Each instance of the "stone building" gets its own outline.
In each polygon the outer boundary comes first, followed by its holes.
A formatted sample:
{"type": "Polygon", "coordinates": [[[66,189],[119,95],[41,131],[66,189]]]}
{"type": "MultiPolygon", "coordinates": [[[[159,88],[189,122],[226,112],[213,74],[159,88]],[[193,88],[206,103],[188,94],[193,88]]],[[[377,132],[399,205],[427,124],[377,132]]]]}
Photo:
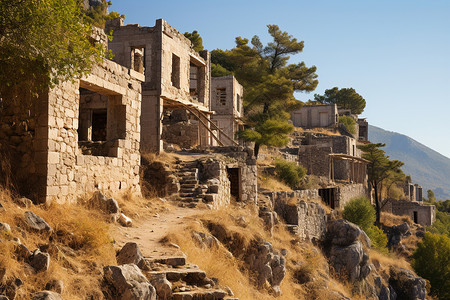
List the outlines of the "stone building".
{"type": "Polygon", "coordinates": [[[219,134],[219,139],[227,146],[233,146],[236,142],[236,133],[240,130],[243,123],[240,118],[243,116],[243,87],[238,82],[234,76],[230,75],[231,76],[213,77],[211,81],[211,108],[214,112],[212,119],[221,130],[219,134]]]}
{"type": "Polygon", "coordinates": [[[358,140],[361,141],[368,141],[368,123],[365,118],[359,118],[357,122],[358,126],[358,140]]]}
{"type": "Polygon", "coordinates": [[[291,119],[295,127],[311,128],[322,127],[332,127],[338,123],[338,110],[337,105],[334,104],[330,105],[304,105],[301,109],[291,112],[291,119]]]}
{"type": "Polygon", "coordinates": [[[422,225],[433,225],[436,218],[435,214],[436,214],[434,205],[426,205],[422,203],[418,202],[414,202],[406,200],[396,200],[388,199],[382,210],[396,215],[403,216],[408,216],[416,223],[422,225]]]}
{"type": "Polygon", "coordinates": [[[188,39],[162,19],[157,19],[154,27],[142,27],[138,25],[123,25],[123,19],[119,18],[107,22],[105,31],[113,33],[113,39],[109,43],[109,48],[114,55],[114,60],[122,65],[141,73],[145,74],[145,81],[142,86],[141,147],[144,151],[148,150],[158,152],[163,150],[163,131],[168,132],[164,135],[170,138],[169,144],[177,141],[177,135],[182,141],[184,135],[189,132],[192,143],[188,146],[207,146],[212,144],[211,139],[219,140],[215,133],[210,127],[215,125],[210,123],[210,55],[207,50],[196,52],[188,39]],[[184,113],[176,112],[181,109],[184,113]]]}
{"type": "Polygon", "coordinates": [[[403,187],[405,196],[408,201],[418,201],[422,202],[423,200],[423,188],[417,184],[412,183],[410,178],[408,178],[405,183],[403,187]]]}
{"type": "MultiPolygon", "coordinates": [[[[140,191],[139,181],[140,147],[141,86],[144,76],[111,61],[105,61],[93,67],[91,74],[73,82],[65,82],[40,94],[39,99],[29,107],[22,103],[5,108],[2,112],[0,128],[11,129],[5,134],[0,134],[0,139],[13,149],[11,161],[18,162],[11,169],[20,192],[38,202],[52,201],[65,202],[87,192],[95,190],[108,191],[116,191],[131,188],[135,191],[140,191]]],[[[98,32],[101,40],[106,41],[106,34],[98,32]]]]}

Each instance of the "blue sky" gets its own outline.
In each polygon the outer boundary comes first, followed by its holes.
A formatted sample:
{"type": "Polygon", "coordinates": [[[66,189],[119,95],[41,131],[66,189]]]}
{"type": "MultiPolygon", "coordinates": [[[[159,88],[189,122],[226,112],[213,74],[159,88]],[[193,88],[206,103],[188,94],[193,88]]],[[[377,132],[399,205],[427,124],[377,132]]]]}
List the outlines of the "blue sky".
{"type": "Polygon", "coordinates": [[[367,105],[361,117],[366,117],[370,124],[407,135],[450,158],[450,36],[450,0],[334,0],[298,1],[235,0],[223,1],[209,0],[171,1],[113,0],[113,5],[110,9],[126,15],[125,23],[153,26],[156,19],[162,18],[181,32],[197,30],[201,34],[206,50],[234,48],[234,37],[239,36],[250,38],[257,34],[263,42],[269,41],[266,24],[274,24],[305,43],[304,52],[291,58],[292,62],[303,61],[309,66],[316,65],[320,83],[315,92],[296,94],[297,99],[304,101],[313,98],[314,93],[323,94],[324,90],[333,87],[352,87],[366,99],[367,105]]]}

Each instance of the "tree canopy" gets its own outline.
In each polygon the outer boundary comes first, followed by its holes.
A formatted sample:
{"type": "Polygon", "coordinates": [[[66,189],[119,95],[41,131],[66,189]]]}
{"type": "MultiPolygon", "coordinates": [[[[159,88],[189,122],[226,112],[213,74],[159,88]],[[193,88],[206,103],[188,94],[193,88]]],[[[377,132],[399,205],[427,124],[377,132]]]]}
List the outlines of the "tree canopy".
{"type": "Polygon", "coordinates": [[[289,112],[301,107],[302,103],[294,98],[294,91],[304,91],[309,92],[314,90],[318,83],[315,66],[307,67],[304,62],[293,64],[288,64],[290,56],[302,52],[304,45],[304,41],[299,41],[286,32],[281,31],[277,25],[268,25],[268,31],[273,40],[264,46],[257,35],[250,40],[240,37],[236,37],[236,47],[230,50],[213,50],[211,54],[213,63],[231,72],[245,88],[244,101],[244,106],[248,128],[240,132],[240,137],[248,141],[255,142],[255,155],[257,155],[260,145],[275,146],[284,146],[288,141],[288,135],[294,128],[288,121],[290,117],[289,112]]]}
{"type": "Polygon", "coordinates": [[[315,94],[314,97],[315,100],[323,104],[335,104],[339,107],[345,109],[350,109],[353,114],[361,114],[364,110],[366,103],[365,99],[352,88],[345,88],[339,89],[338,87],[334,87],[331,89],[326,89],[324,95],[315,94]]]}
{"type": "Polygon", "coordinates": [[[91,26],[78,0],[61,1],[57,0],[0,0],[0,57],[0,79],[2,83],[0,87],[0,98],[6,98],[5,94],[25,88],[33,90],[73,78],[90,71],[94,59],[100,59],[102,52],[101,46],[95,47],[88,40],[91,30],[91,26]]]}
{"type": "Polygon", "coordinates": [[[400,161],[396,160],[390,160],[388,156],[385,155],[385,151],[379,148],[386,146],[381,143],[373,144],[375,143],[371,143],[358,146],[364,153],[362,155],[363,158],[369,161],[368,168],[368,179],[369,187],[374,190],[376,214],[376,220],[377,224],[380,224],[380,215],[383,204],[381,200],[381,188],[383,181],[387,179],[397,173],[403,173],[401,169],[404,163],[400,161]]]}
{"type": "Polygon", "coordinates": [[[198,52],[204,49],[202,39],[198,31],[194,30],[192,33],[186,32],[184,34],[185,37],[189,39],[192,43],[194,48],[193,49],[198,52]]]}

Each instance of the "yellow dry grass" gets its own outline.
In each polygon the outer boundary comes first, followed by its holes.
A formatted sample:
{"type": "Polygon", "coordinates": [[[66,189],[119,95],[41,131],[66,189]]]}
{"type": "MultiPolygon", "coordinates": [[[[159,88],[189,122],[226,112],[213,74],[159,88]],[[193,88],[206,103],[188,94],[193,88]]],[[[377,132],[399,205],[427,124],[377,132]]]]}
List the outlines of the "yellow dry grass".
{"type": "Polygon", "coordinates": [[[328,128],[320,128],[306,129],[299,127],[295,127],[295,131],[301,133],[309,133],[322,134],[332,136],[339,136],[342,135],[338,132],[328,128]]]}
{"type": "MultiPolygon", "coordinates": [[[[274,227],[272,236],[265,230],[262,221],[255,212],[256,207],[248,206],[246,208],[231,206],[220,210],[204,212],[192,218],[191,222],[187,222],[184,230],[169,234],[166,240],[178,244],[187,256],[189,261],[198,265],[211,277],[217,277],[221,286],[229,286],[238,299],[275,299],[268,291],[255,286],[247,269],[239,254],[255,240],[260,239],[271,242],[276,250],[287,249],[286,264],[287,273],[281,285],[282,295],[279,299],[311,299],[316,289],[313,285],[309,287],[296,283],[295,272],[301,265],[316,278],[321,278],[325,277],[327,262],[321,252],[310,243],[303,242],[288,232],[283,224],[279,224],[274,227]],[[191,239],[192,231],[209,233],[207,223],[218,224],[226,229],[227,236],[232,237],[227,249],[221,244],[218,249],[209,249],[200,247],[191,239]],[[244,217],[246,224],[243,228],[236,220],[240,217],[244,217]],[[229,251],[233,252],[234,256],[230,258],[229,251]]],[[[349,295],[348,289],[340,283],[333,282],[332,290],[341,291],[345,295],[349,295]]],[[[323,283],[323,279],[318,280],[323,283]]]]}
{"type": "Polygon", "coordinates": [[[56,279],[63,281],[65,289],[62,295],[65,299],[98,299],[102,298],[100,286],[103,266],[116,264],[112,239],[108,235],[109,225],[105,222],[108,218],[100,212],[86,209],[84,206],[76,204],[41,206],[33,206],[29,208],[20,208],[13,202],[9,193],[3,190],[0,194],[0,201],[5,208],[5,212],[0,212],[0,222],[8,223],[12,228],[10,236],[3,236],[4,242],[0,244],[0,268],[6,268],[5,281],[18,277],[24,281],[24,285],[18,290],[17,299],[29,299],[30,293],[44,290],[45,285],[49,280],[56,279]],[[17,260],[13,237],[18,237],[23,244],[32,251],[43,245],[50,245],[49,252],[51,257],[49,270],[35,274],[31,267],[27,263],[17,260]],[[54,229],[52,234],[37,233],[28,229],[24,222],[24,214],[27,209],[40,216],[54,229]]]}
{"type": "Polygon", "coordinates": [[[385,212],[381,212],[381,223],[385,225],[386,226],[392,227],[394,225],[400,225],[406,222],[410,225],[414,224],[414,223],[410,218],[409,216],[400,216],[385,212]]]}

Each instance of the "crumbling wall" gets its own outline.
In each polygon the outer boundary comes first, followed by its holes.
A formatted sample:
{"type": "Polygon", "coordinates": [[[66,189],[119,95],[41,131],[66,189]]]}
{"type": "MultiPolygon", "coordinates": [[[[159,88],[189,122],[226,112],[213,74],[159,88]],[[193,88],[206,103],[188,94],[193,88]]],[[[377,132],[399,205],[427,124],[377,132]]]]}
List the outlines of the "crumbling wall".
{"type": "Polygon", "coordinates": [[[386,203],[382,208],[382,210],[396,215],[403,216],[409,216],[412,220],[421,225],[432,225],[436,219],[435,214],[436,214],[434,205],[425,205],[421,203],[409,201],[388,199],[386,203]]]}
{"type": "Polygon", "coordinates": [[[299,163],[307,169],[307,174],[312,175],[320,176],[329,177],[330,168],[330,164],[328,156],[332,153],[332,148],[328,146],[321,147],[313,145],[311,146],[300,146],[298,153],[299,163]]]}
{"type": "Polygon", "coordinates": [[[222,161],[213,158],[209,158],[204,160],[200,160],[199,163],[200,182],[205,183],[208,187],[208,195],[205,197],[212,197],[212,199],[207,199],[212,205],[215,209],[226,206],[230,203],[230,181],[227,175],[227,169],[226,164],[222,161]]]}
{"type": "Polygon", "coordinates": [[[357,197],[368,196],[368,192],[366,187],[365,184],[360,183],[362,184],[342,184],[338,186],[337,193],[337,198],[335,203],[335,207],[338,208],[342,208],[352,199],[357,197]]]}
{"type": "Polygon", "coordinates": [[[326,231],[327,215],[322,205],[316,202],[312,202],[311,200],[321,200],[317,189],[312,190],[304,190],[292,192],[281,192],[265,193],[271,200],[276,212],[285,222],[289,230],[298,236],[303,240],[316,241],[323,241],[326,231]]]}

